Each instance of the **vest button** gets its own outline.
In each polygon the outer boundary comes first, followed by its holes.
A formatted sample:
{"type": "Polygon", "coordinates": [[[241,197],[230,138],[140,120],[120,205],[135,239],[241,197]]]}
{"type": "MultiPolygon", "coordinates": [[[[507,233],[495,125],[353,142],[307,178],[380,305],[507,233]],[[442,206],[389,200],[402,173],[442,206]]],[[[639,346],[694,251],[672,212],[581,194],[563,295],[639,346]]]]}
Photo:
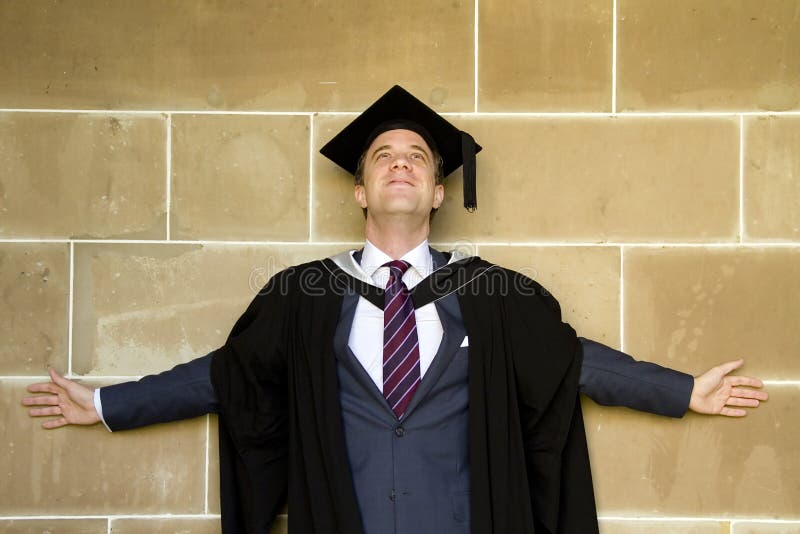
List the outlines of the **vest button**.
{"type": "Polygon", "coordinates": [[[394,432],[396,436],[401,437],[403,437],[405,433],[404,427],[400,426],[396,428],[395,428],[394,432]]]}

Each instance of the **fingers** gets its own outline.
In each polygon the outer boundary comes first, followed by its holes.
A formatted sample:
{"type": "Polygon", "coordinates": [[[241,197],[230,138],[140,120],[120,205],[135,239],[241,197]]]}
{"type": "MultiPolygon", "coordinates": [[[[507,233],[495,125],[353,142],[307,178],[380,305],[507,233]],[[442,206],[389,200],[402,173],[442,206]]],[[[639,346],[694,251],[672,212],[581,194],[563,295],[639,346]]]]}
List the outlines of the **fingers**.
{"type": "Polygon", "coordinates": [[[745,360],[742,359],[726,362],[717,366],[720,371],[725,375],[726,375],[742,366],[745,360]]]}
{"type": "Polygon", "coordinates": [[[732,388],[730,393],[732,397],[736,397],[753,399],[757,399],[761,401],[768,400],[768,393],[764,391],[736,387],[732,388]]]}
{"type": "Polygon", "coordinates": [[[27,406],[50,405],[59,405],[59,400],[58,396],[54,395],[52,396],[28,397],[22,399],[22,404],[27,406]]]}
{"type": "Polygon", "coordinates": [[[70,384],[72,382],[65,378],[61,375],[56,372],[52,367],[48,367],[48,371],[52,381],[59,386],[66,389],[70,384]]]}
{"type": "Polygon", "coordinates": [[[720,410],[720,415],[731,417],[743,417],[747,415],[746,411],[742,409],[736,408],[723,407],[721,411],[720,410]]]}
{"type": "Polygon", "coordinates": [[[726,405],[729,406],[755,407],[759,407],[759,400],[750,398],[740,398],[732,397],[727,400],[726,405]]]}
{"type": "Polygon", "coordinates": [[[42,423],[42,428],[49,429],[53,429],[62,427],[68,425],[68,423],[65,418],[61,417],[60,419],[49,420],[42,423]]]}
{"type": "Polygon", "coordinates": [[[32,417],[51,416],[58,415],[62,415],[62,410],[58,405],[53,407],[41,408],[34,408],[29,410],[29,415],[32,417]]]}
{"type": "Polygon", "coordinates": [[[51,382],[44,383],[39,383],[28,385],[26,389],[30,392],[37,393],[52,393],[57,395],[64,392],[63,388],[56,385],[51,382]]]}
{"type": "Polygon", "coordinates": [[[726,379],[730,385],[737,386],[763,387],[763,383],[760,379],[752,377],[740,376],[729,376],[731,377],[726,377],[726,379]]]}

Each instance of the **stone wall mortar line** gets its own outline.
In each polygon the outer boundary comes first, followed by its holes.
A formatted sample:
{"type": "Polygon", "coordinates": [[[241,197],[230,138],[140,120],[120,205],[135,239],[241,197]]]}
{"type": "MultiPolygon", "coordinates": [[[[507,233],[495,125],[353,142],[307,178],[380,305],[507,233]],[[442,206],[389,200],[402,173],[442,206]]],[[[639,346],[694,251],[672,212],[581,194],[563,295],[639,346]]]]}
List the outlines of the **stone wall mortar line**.
{"type": "Polygon", "coordinates": [[[608,516],[598,515],[598,519],[602,521],[652,522],[708,522],[717,523],[721,522],[740,523],[763,523],[786,524],[800,524],[800,519],[791,519],[787,520],[777,519],[762,519],[755,517],[741,518],[719,517],[707,516],[701,517],[679,516],[608,516]]]}
{"type": "Polygon", "coordinates": [[[308,194],[309,198],[308,203],[308,242],[311,243],[314,241],[313,237],[313,195],[314,173],[314,168],[313,164],[314,158],[314,143],[315,139],[314,122],[314,116],[310,114],[309,121],[309,154],[308,171],[309,175],[308,182],[309,191],[308,194]]]}
{"type": "Polygon", "coordinates": [[[612,114],[616,114],[617,110],[617,38],[618,34],[617,15],[618,6],[617,5],[617,0],[613,0],[612,19],[612,76],[611,99],[611,110],[612,114]]]}
{"type": "MultiPolygon", "coordinates": [[[[68,378],[74,379],[87,380],[137,380],[141,379],[144,375],[98,375],[74,374],[68,378]]],[[[15,380],[49,380],[49,375],[5,375],[0,377],[0,380],[6,380],[10,381],[15,380]]]]}
{"type": "Polygon", "coordinates": [[[619,339],[620,349],[623,353],[625,350],[625,326],[624,322],[625,318],[624,283],[624,255],[625,247],[620,245],[619,250],[620,259],[619,266],[620,273],[619,278],[620,287],[619,292],[619,339]]]}
{"type": "Polygon", "coordinates": [[[782,525],[780,524],[793,525],[800,525],[800,518],[796,519],[789,520],[775,519],[769,519],[752,518],[748,519],[729,519],[732,526],[735,524],[742,524],[755,523],[757,524],[762,523],[775,524],[782,525]]]}
{"type": "Polygon", "coordinates": [[[74,242],[70,239],[49,239],[45,238],[41,239],[35,238],[0,238],[0,243],[23,243],[32,244],[37,243],[52,244],[61,243],[65,244],[74,242]]]}
{"type": "Polygon", "coordinates": [[[672,516],[606,516],[598,515],[598,519],[602,521],[616,521],[639,522],[652,522],[656,521],[669,522],[726,522],[731,520],[726,518],[704,517],[672,516]]]}
{"type": "Polygon", "coordinates": [[[166,171],[165,182],[166,236],[166,240],[169,241],[171,237],[170,221],[171,217],[171,188],[172,144],[172,115],[167,113],[166,120],[166,132],[165,163],[166,171]]]}
{"type": "MultiPolygon", "coordinates": [[[[124,519],[215,519],[220,518],[220,514],[166,514],[116,514],[94,515],[54,515],[50,514],[40,515],[34,515],[0,516],[0,521],[13,521],[36,520],[67,520],[90,519],[105,519],[109,521],[124,519]]],[[[275,517],[286,517],[288,514],[280,514],[275,517]]]]}
{"type": "Polygon", "coordinates": [[[741,244],[744,240],[745,229],[744,224],[744,149],[744,119],[743,115],[739,115],[739,177],[738,185],[739,191],[739,241],[741,244]]]}
{"type": "Polygon", "coordinates": [[[205,474],[204,479],[205,483],[204,492],[204,514],[208,514],[209,506],[209,486],[210,470],[209,457],[210,435],[210,415],[206,413],[205,417],[206,421],[205,438],[205,474]]]}
{"type": "MultiPolygon", "coordinates": [[[[319,243],[310,243],[306,241],[248,241],[226,240],[189,240],[175,239],[171,240],[159,239],[104,239],[100,238],[96,239],[35,239],[37,238],[6,239],[0,238],[0,243],[39,244],[57,244],[62,243],[91,244],[162,244],[185,245],[232,245],[236,246],[265,245],[290,246],[299,245],[315,245],[319,243]]],[[[353,245],[357,242],[349,241],[325,241],[318,244],[331,245],[353,245]]]]}
{"type": "Polygon", "coordinates": [[[540,247],[544,248],[569,247],[594,247],[607,248],[611,247],[642,248],[739,248],[743,249],[754,248],[800,248],[800,242],[717,242],[697,243],[675,242],[607,242],[599,243],[562,241],[564,242],[536,242],[491,242],[471,241],[473,245],[516,247],[540,247]]]}
{"type": "MultiPolygon", "coordinates": [[[[511,112],[453,111],[439,113],[447,117],[563,117],[567,118],[582,117],[594,118],[601,117],[615,118],[628,117],[760,117],[800,116],[800,111],[764,111],[734,109],[714,111],[634,111],[608,112],[572,112],[568,111],[556,112],[511,112]]],[[[107,109],[46,109],[24,108],[0,108],[0,113],[44,113],[65,114],[140,115],[154,117],[166,115],[223,115],[240,116],[244,115],[263,116],[308,116],[315,115],[335,117],[340,116],[356,117],[360,114],[356,111],[284,111],[182,110],[167,109],[153,110],[107,109]]]]}
{"type": "Polygon", "coordinates": [[[479,0],[474,0],[474,77],[474,101],[473,110],[476,114],[478,111],[478,107],[479,75],[479,0]]]}
{"type": "MultiPolygon", "coordinates": [[[[116,109],[79,109],[57,108],[0,108],[0,112],[38,113],[81,114],[119,115],[122,114],[154,116],[162,116],[166,114],[179,115],[228,115],[239,116],[244,115],[267,116],[306,116],[317,113],[316,111],[255,111],[227,110],[188,110],[166,109],[139,110],[122,108],[116,109]]],[[[336,113],[351,113],[349,112],[333,112],[336,113]]],[[[352,115],[358,115],[354,111],[352,115]]]]}
{"type": "MultiPolygon", "coordinates": [[[[560,117],[569,118],[616,118],[631,117],[635,118],[688,117],[717,117],[736,118],[740,116],[755,117],[800,116],[800,111],[754,111],[732,110],[722,110],[720,111],[625,111],[613,113],[609,112],[539,112],[535,111],[525,112],[485,112],[481,111],[475,112],[440,112],[441,116],[450,117],[505,118],[524,117],[539,118],[556,118],[560,117]]],[[[356,112],[344,112],[318,111],[315,115],[335,117],[342,116],[355,117],[360,114],[356,112]]]]}
{"type": "Polygon", "coordinates": [[[43,114],[47,113],[54,114],[85,114],[108,115],[140,115],[148,117],[158,117],[170,112],[167,110],[137,110],[115,109],[78,109],[56,108],[0,108],[0,112],[7,113],[28,113],[43,114]]]}
{"type": "Polygon", "coordinates": [[[171,110],[165,111],[174,115],[222,115],[245,116],[309,116],[318,113],[317,111],[302,111],[298,110],[274,111],[259,111],[255,110],[251,111],[237,110],[171,110]]]}
{"type": "Polygon", "coordinates": [[[72,376],[73,351],[72,347],[73,335],[74,298],[74,242],[70,242],[69,247],[69,287],[68,296],[69,300],[68,305],[68,341],[67,339],[68,367],[67,372],[68,376],[72,376]]]}

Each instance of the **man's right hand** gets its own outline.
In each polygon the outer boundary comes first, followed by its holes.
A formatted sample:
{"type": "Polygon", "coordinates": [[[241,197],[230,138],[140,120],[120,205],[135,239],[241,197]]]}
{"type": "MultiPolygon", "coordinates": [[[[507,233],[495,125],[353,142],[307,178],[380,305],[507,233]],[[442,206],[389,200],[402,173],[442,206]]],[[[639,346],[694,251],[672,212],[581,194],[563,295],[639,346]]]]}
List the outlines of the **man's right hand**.
{"type": "Polygon", "coordinates": [[[27,397],[22,400],[22,404],[28,406],[35,406],[29,410],[30,417],[55,416],[62,416],[56,419],[51,419],[42,423],[42,427],[46,429],[52,429],[71,424],[82,425],[92,425],[100,422],[100,418],[95,409],[94,402],[94,390],[67,379],[57,373],[49,367],[51,382],[32,384],[26,388],[30,393],[48,393],[46,395],[27,397]]]}

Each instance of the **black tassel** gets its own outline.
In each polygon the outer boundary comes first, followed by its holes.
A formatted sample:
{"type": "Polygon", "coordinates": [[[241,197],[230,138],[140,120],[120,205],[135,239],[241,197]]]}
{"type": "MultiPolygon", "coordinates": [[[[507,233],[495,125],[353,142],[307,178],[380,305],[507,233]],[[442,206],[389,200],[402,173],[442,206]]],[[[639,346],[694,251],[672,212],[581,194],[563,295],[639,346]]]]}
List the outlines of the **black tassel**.
{"type": "Polygon", "coordinates": [[[462,150],[463,172],[463,191],[464,207],[470,212],[474,212],[477,208],[476,175],[476,146],[474,138],[466,132],[461,132],[462,139],[461,146],[462,150]]]}

